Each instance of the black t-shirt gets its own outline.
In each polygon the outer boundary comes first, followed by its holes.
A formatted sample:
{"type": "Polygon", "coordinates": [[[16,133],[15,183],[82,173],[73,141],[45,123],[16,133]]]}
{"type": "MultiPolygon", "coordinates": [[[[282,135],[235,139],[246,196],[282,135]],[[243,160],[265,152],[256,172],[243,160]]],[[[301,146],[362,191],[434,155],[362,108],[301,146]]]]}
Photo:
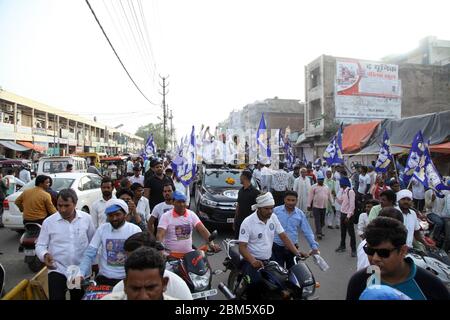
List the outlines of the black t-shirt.
{"type": "Polygon", "coordinates": [[[251,185],[248,189],[241,188],[238,193],[238,198],[237,202],[239,207],[239,214],[237,218],[237,223],[241,224],[243,220],[251,214],[253,213],[252,209],[251,208],[252,205],[256,204],[256,198],[259,196],[260,192],[251,185]]]}
{"type": "MultiPolygon", "coordinates": [[[[414,279],[417,284],[425,296],[427,300],[450,300],[450,295],[447,289],[441,280],[440,280],[430,272],[420,267],[416,266],[416,273],[414,279]]],[[[364,268],[353,275],[349,282],[347,292],[346,300],[359,300],[360,296],[367,286],[367,281],[370,276],[366,271],[368,269],[364,268]]],[[[407,261],[411,258],[406,258],[407,261]]]]}
{"type": "Polygon", "coordinates": [[[151,211],[158,204],[165,201],[164,198],[163,193],[164,185],[168,183],[172,184],[173,188],[175,191],[175,187],[172,179],[166,175],[165,176],[164,174],[162,179],[158,178],[156,175],[152,175],[149,179],[145,180],[144,181],[144,188],[149,188],[150,190],[150,195],[149,202],[151,211]]]}

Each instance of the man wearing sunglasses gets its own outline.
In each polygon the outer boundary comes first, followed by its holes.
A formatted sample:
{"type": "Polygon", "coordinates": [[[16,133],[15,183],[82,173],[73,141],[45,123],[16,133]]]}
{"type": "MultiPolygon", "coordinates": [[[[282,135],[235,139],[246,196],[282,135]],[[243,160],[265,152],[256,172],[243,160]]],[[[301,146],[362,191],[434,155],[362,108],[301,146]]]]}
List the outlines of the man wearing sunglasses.
{"type": "MultiPolygon", "coordinates": [[[[364,250],[368,256],[370,264],[374,267],[380,270],[373,275],[376,279],[378,273],[379,278],[377,283],[390,286],[402,292],[413,300],[449,300],[450,296],[444,284],[436,277],[428,271],[416,266],[411,258],[406,258],[408,251],[408,246],[406,245],[407,235],[407,231],[404,225],[399,221],[395,219],[386,217],[378,217],[371,222],[367,227],[365,232],[367,243],[364,250]]],[[[372,274],[367,268],[359,271],[353,275],[349,282],[347,292],[347,300],[358,300],[361,294],[366,288],[368,279],[372,274]]]]}

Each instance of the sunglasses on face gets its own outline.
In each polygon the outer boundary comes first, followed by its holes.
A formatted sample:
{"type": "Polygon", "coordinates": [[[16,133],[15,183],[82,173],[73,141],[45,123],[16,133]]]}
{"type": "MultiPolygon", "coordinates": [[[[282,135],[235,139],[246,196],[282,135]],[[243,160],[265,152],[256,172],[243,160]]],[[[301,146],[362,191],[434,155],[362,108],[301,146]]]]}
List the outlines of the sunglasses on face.
{"type": "Polygon", "coordinates": [[[371,248],[366,245],[363,248],[364,252],[369,256],[373,256],[376,252],[378,256],[382,258],[388,258],[392,252],[399,249],[400,248],[386,249],[377,249],[371,248]]]}

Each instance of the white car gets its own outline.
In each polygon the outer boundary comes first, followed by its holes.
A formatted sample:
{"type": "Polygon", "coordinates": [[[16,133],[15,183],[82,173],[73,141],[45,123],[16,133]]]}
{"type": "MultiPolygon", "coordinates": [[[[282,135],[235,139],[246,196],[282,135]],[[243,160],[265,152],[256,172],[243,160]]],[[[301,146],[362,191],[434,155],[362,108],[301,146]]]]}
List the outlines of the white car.
{"type": "MultiPolygon", "coordinates": [[[[58,192],[63,189],[70,188],[76,191],[78,198],[76,209],[84,211],[90,213],[94,202],[102,197],[102,195],[100,187],[102,178],[96,174],[84,173],[57,173],[48,175],[53,179],[52,190],[58,192]]],[[[16,231],[20,231],[24,229],[23,220],[23,214],[15,204],[15,200],[19,197],[22,192],[35,186],[35,179],[26,184],[23,188],[7,197],[4,201],[3,223],[5,227],[16,231]]]]}

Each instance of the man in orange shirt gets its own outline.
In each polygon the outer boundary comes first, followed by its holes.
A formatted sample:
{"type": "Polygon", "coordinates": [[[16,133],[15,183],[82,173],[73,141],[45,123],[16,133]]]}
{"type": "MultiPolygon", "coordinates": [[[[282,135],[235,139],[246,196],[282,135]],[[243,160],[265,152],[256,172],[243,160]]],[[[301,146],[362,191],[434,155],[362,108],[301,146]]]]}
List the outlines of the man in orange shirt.
{"type": "Polygon", "coordinates": [[[42,224],[45,219],[50,215],[57,211],[52,202],[50,194],[47,191],[50,185],[50,177],[43,175],[38,175],[35,181],[35,187],[24,191],[16,200],[15,203],[17,206],[23,213],[24,224],[29,223],[37,223],[42,224]]]}

